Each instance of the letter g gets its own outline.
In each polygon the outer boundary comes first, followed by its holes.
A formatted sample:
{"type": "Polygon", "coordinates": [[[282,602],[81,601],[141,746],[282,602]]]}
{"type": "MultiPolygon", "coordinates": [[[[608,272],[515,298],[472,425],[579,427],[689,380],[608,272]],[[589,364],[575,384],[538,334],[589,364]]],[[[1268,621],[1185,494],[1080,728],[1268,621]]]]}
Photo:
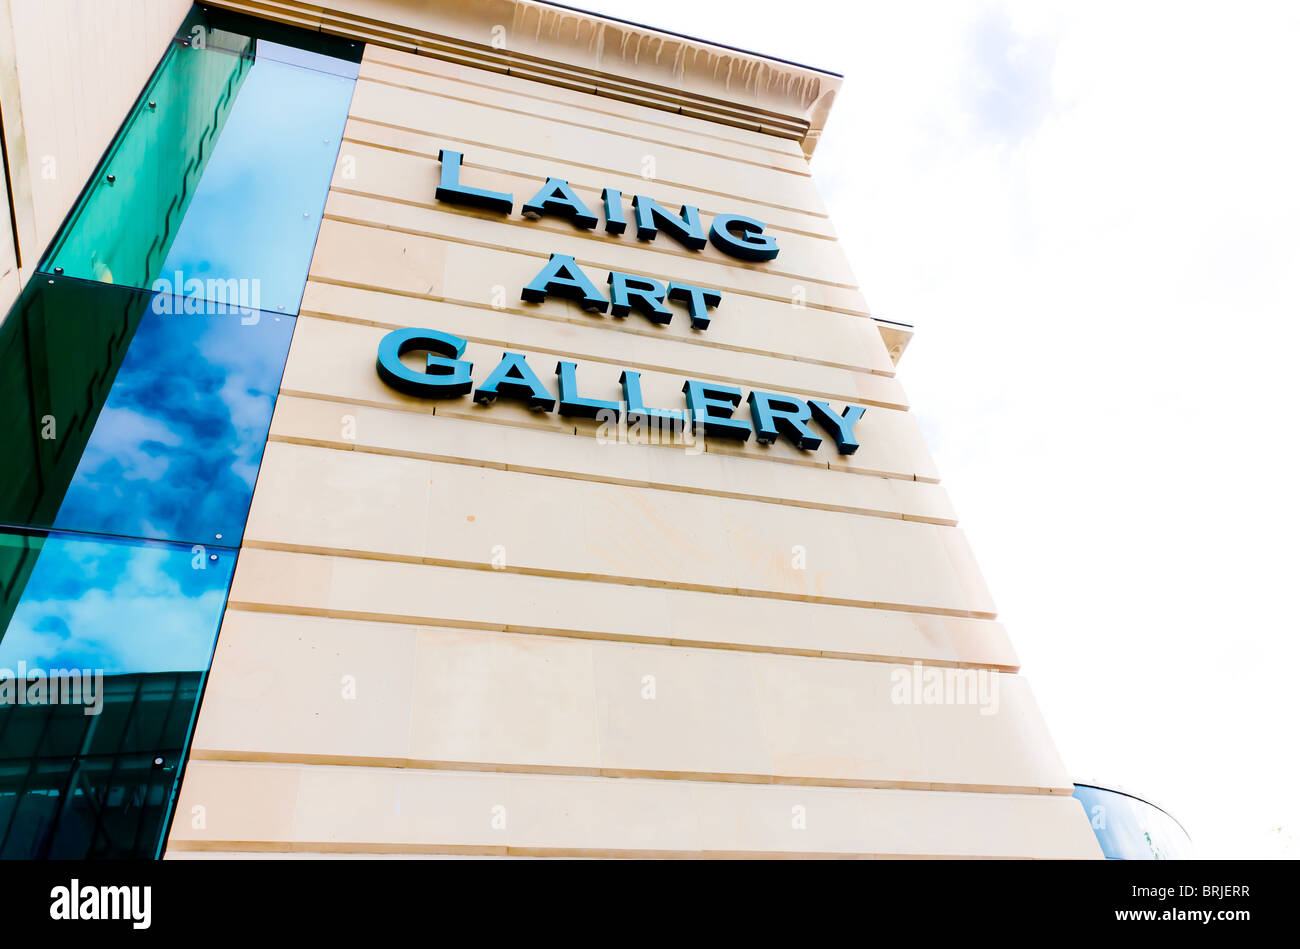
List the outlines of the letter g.
{"type": "Polygon", "coordinates": [[[377,358],[377,371],[381,379],[392,388],[413,396],[431,398],[444,398],[464,395],[472,388],[472,362],[459,359],[467,345],[466,339],[429,329],[410,328],[395,330],[387,334],[379,344],[377,358]],[[412,351],[428,351],[425,370],[422,374],[402,363],[400,356],[412,351]]]}

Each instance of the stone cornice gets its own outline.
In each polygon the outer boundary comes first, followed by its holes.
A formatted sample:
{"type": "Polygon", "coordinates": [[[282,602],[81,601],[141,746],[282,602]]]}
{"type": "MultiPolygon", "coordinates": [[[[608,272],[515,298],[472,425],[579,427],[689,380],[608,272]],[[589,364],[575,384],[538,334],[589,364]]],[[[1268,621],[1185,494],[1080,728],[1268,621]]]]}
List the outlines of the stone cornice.
{"type": "Polygon", "coordinates": [[[292,0],[215,0],[214,5],[306,28],[409,51],[448,61],[752,130],[799,142],[809,156],[815,147],[842,79],[834,74],[560,6],[526,0],[335,0],[323,4],[292,0]]]}

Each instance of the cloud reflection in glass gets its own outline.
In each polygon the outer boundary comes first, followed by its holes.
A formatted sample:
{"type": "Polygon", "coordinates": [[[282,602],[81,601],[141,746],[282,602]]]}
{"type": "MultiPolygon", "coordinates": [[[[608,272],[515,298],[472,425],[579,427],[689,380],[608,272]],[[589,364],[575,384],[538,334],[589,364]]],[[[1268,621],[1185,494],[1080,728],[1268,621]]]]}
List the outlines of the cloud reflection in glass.
{"type": "Polygon", "coordinates": [[[295,319],[256,313],[256,322],[234,313],[158,313],[152,304],[141,320],[52,526],[86,532],[235,546],[240,542],[295,319]]]}
{"type": "MultiPolygon", "coordinates": [[[[68,668],[102,670],[105,675],[204,670],[208,668],[236,559],[236,551],[220,548],[193,550],[190,546],[109,538],[87,538],[51,532],[45,539],[7,630],[0,634],[0,668],[16,670],[20,661],[32,669],[68,668]]],[[[11,540],[12,535],[0,535],[0,543],[11,540]]]]}

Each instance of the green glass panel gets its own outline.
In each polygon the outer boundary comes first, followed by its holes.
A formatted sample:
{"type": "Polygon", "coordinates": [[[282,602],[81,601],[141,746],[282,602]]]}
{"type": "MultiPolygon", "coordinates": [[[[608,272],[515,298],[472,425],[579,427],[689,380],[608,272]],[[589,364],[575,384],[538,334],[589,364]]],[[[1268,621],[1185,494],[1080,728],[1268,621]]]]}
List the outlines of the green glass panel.
{"type": "Polygon", "coordinates": [[[52,525],[141,319],[152,297],[147,291],[102,287],[90,282],[36,276],[31,280],[0,328],[0,523],[19,525],[52,525]]]}
{"type": "Polygon", "coordinates": [[[0,326],[0,524],[233,546],[240,542],[295,321],[292,316],[226,312],[226,306],[72,278],[36,276],[24,290],[15,308],[0,326]]]}
{"type": "Polygon", "coordinates": [[[44,540],[42,536],[0,533],[0,631],[6,630],[17,608],[40,553],[44,540]]]}
{"type": "Polygon", "coordinates": [[[0,328],[0,858],[134,858],[160,856],[226,598],[271,412],[364,44],[196,5],[186,18],[22,295],[0,328]],[[215,298],[212,288],[247,282],[265,294],[265,313],[243,296],[215,298]]]}
{"type": "Polygon", "coordinates": [[[240,88],[253,63],[251,39],[225,35],[221,48],[201,48],[180,39],[173,42],[41,268],[94,281],[149,288],[157,277],[240,88]]]}

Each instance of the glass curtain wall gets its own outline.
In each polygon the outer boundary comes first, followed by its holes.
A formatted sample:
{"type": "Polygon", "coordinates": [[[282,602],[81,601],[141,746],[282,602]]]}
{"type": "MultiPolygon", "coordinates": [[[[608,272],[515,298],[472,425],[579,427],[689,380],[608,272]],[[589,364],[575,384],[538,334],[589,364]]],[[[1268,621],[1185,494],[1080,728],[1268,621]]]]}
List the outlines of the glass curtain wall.
{"type": "Polygon", "coordinates": [[[362,44],[197,6],[188,15],[26,288],[0,325],[0,858],[156,857],[160,854],[215,644],[361,58],[362,44]]]}

